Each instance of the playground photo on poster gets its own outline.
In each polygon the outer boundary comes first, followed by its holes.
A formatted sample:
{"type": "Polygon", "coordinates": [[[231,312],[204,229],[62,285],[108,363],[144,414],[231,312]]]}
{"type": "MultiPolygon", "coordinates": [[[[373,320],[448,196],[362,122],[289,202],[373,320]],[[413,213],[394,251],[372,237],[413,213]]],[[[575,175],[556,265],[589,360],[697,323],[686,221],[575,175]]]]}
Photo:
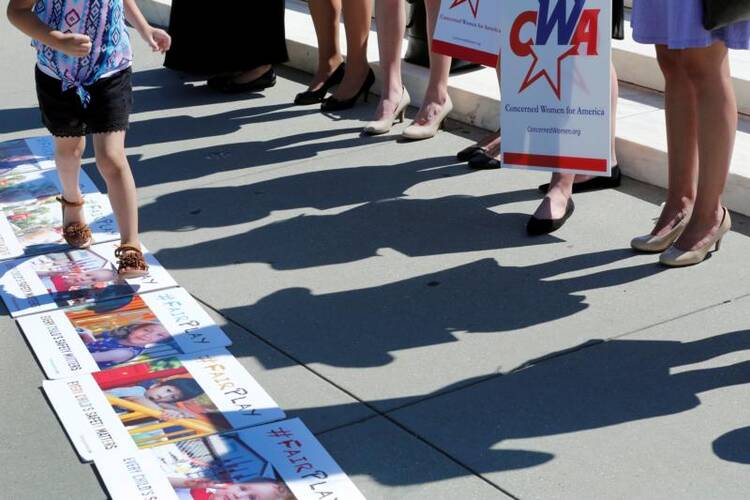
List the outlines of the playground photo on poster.
{"type": "Polygon", "coordinates": [[[116,259],[114,254],[119,242],[110,242],[96,245],[84,250],[70,250],[23,259],[0,262],[0,295],[13,317],[47,311],[65,307],[89,304],[130,295],[176,286],[176,283],[167,272],[144,247],[144,255],[150,267],[149,273],[146,277],[124,280],[118,277],[116,269],[116,259]]]}
{"type": "Polygon", "coordinates": [[[95,453],[156,447],[270,422],[284,418],[284,413],[236,359],[223,349],[175,357],[164,358],[66,379],[42,382],[44,390],[80,456],[86,460],[92,460],[95,453]]]}
{"type": "Polygon", "coordinates": [[[167,357],[225,347],[231,344],[230,340],[186,290],[178,287],[140,295],[133,295],[76,307],[21,317],[18,322],[47,377],[54,379],[118,367],[122,367],[167,357]]]}
{"type": "MultiPolygon", "coordinates": [[[[56,198],[62,190],[55,170],[42,170],[40,171],[11,171],[0,174],[0,207],[4,215],[0,219],[0,259],[4,259],[64,250],[67,246],[62,237],[62,208],[56,198]]],[[[80,187],[85,201],[84,212],[91,229],[93,241],[97,243],[115,240],[120,238],[108,198],[101,194],[85,172],[81,172],[80,187]]]]}
{"type": "Polygon", "coordinates": [[[55,169],[54,156],[54,145],[52,137],[47,136],[13,140],[0,143],[0,173],[4,173],[10,171],[27,171],[51,169],[55,169]]]}
{"type": "Polygon", "coordinates": [[[308,500],[326,498],[356,500],[365,498],[300,419],[292,419],[241,431],[206,437],[127,454],[112,453],[95,457],[95,464],[113,500],[126,500],[137,498],[139,494],[158,500],[248,499],[263,500],[308,500]]]}

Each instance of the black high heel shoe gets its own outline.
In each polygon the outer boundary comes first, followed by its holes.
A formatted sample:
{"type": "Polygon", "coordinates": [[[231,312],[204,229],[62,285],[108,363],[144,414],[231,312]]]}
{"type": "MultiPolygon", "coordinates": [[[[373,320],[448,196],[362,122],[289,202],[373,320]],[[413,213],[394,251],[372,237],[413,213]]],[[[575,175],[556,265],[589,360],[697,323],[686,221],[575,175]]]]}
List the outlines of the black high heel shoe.
{"type": "Polygon", "coordinates": [[[375,74],[371,68],[360,90],[351,98],[344,100],[337,99],[332,96],[327,98],[322,101],[321,108],[322,112],[339,111],[349,109],[355,106],[360,96],[364,96],[364,102],[367,102],[371,87],[372,87],[375,82],[375,74]]]}
{"type": "Polygon", "coordinates": [[[329,89],[334,86],[340,84],[343,79],[345,72],[345,63],[341,63],[337,68],[325,81],[319,89],[314,91],[308,90],[304,92],[297,94],[294,101],[294,104],[299,105],[308,105],[320,103],[325,97],[329,89]]]}

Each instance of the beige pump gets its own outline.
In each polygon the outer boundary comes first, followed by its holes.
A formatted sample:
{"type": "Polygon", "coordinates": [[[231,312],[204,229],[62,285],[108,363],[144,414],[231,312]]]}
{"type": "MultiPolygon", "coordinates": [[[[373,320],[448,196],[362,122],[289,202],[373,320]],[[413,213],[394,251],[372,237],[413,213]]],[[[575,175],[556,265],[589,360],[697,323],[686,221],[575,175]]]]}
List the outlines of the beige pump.
{"type": "Polygon", "coordinates": [[[390,116],[378,121],[372,121],[366,124],[363,131],[365,135],[380,135],[390,132],[393,125],[397,120],[401,123],[404,122],[406,109],[411,103],[410,95],[405,87],[403,89],[401,99],[394,113],[390,116]]]}
{"type": "Polygon", "coordinates": [[[694,265],[703,262],[709,253],[711,248],[715,246],[714,251],[719,251],[723,236],[731,229],[731,218],[728,210],[724,208],[724,213],[722,221],[716,234],[702,247],[698,249],[690,251],[684,251],[672,246],[660,256],[660,263],[668,267],[681,267],[694,265]]]}

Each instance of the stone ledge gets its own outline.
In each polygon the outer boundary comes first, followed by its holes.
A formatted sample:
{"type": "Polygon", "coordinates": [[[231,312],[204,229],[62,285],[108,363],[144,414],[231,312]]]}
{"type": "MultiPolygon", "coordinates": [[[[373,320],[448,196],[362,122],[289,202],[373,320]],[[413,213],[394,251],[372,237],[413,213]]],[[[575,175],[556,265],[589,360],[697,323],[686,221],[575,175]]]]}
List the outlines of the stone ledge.
{"type": "MultiPolygon", "coordinates": [[[[664,87],[652,48],[629,41],[617,41],[614,50],[614,58],[621,80],[637,84],[624,83],[621,87],[618,115],[617,149],[620,164],[625,175],[653,185],[665,188],[667,184],[666,134],[662,95],[656,91],[664,87]]],[[[485,68],[451,76],[449,90],[454,104],[453,119],[490,130],[498,128],[500,105],[500,94],[494,69],[485,68]]],[[[289,66],[310,73],[314,72],[317,61],[317,43],[306,5],[298,0],[287,0],[287,40],[290,58],[289,66]]],[[[731,210],[750,216],[750,119],[741,116],[732,166],[725,194],[725,203],[731,210]]],[[[750,58],[743,52],[733,54],[732,64],[740,102],[744,102],[742,110],[750,113],[750,58]]],[[[403,68],[404,81],[416,105],[420,105],[428,79],[428,70],[405,62],[403,68]]],[[[160,19],[168,19],[168,0],[138,0],[148,18],[155,23],[160,19]],[[165,18],[162,8],[167,8],[165,18]]],[[[372,32],[369,48],[369,58],[374,69],[378,73],[377,33],[372,32]]]]}

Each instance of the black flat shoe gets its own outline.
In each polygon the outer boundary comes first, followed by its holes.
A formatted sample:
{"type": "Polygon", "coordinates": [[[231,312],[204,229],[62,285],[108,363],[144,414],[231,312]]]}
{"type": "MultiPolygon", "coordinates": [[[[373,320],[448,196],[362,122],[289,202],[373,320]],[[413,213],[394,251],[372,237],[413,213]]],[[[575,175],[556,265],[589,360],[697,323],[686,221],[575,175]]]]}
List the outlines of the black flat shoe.
{"type": "Polygon", "coordinates": [[[340,84],[343,79],[345,72],[345,63],[341,63],[333,73],[328,77],[320,88],[314,91],[308,90],[304,92],[297,94],[294,101],[294,104],[299,105],[308,105],[320,103],[325,97],[329,89],[334,86],[340,84]]]}
{"type": "MultiPolygon", "coordinates": [[[[621,185],[621,179],[622,175],[619,166],[616,165],[612,167],[611,173],[611,177],[597,177],[578,183],[573,184],[572,192],[573,194],[605,189],[616,188],[621,185]]],[[[546,194],[549,188],[549,184],[543,184],[538,187],[539,191],[546,194]]]]}
{"type": "MultiPolygon", "coordinates": [[[[456,157],[458,161],[465,162],[470,160],[472,156],[476,153],[483,152],[487,152],[487,147],[479,144],[474,144],[465,148],[457,153],[456,157]]],[[[499,130],[495,133],[499,135],[499,130]]]]}
{"type": "Polygon", "coordinates": [[[252,81],[244,83],[238,83],[234,81],[234,77],[213,77],[207,80],[208,86],[215,90],[225,93],[257,92],[276,85],[276,75],[272,66],[268,71],[259,77],[252,81]]]}
{"type": "Polygon", "coordinates": [[[527,224],[527,233],[531,236],[537,236],[551,233],[561,228],[574,212],[575,206],[572,199],[569,199],[567,205],[566,211],[563,217],[556,219],[539,219],[533,216],[529,220],[527,224]]]}
{"type": "Polygon", "coordinates": [[[457,153],[456,157],[458,161],[464,162],[469,161],[474,154],[487,151],[486,148],[477,144],[474,144],[462,150],[457,153]]]}
{"type": "Polygon", "coordinates": [[[477,170],[483,170],[498,169],[502,166],[501,162],[498,158],[490,154],[486,149],[482,149],[473,154],[468,161],[469,168],[477,170]]]}
{"type": "Polygon", "coordinates": [[[331,96],[323,100],[321,104],[321,109],[323,112],[338,111],[349,109],[355,106],[360,96],[364,96],[364,102],[367,102],[371,87],[372,87],[375,82],[375,74],[371,68],[360,90],[351,98],[344,100],[339,100],[331,96]]]}

